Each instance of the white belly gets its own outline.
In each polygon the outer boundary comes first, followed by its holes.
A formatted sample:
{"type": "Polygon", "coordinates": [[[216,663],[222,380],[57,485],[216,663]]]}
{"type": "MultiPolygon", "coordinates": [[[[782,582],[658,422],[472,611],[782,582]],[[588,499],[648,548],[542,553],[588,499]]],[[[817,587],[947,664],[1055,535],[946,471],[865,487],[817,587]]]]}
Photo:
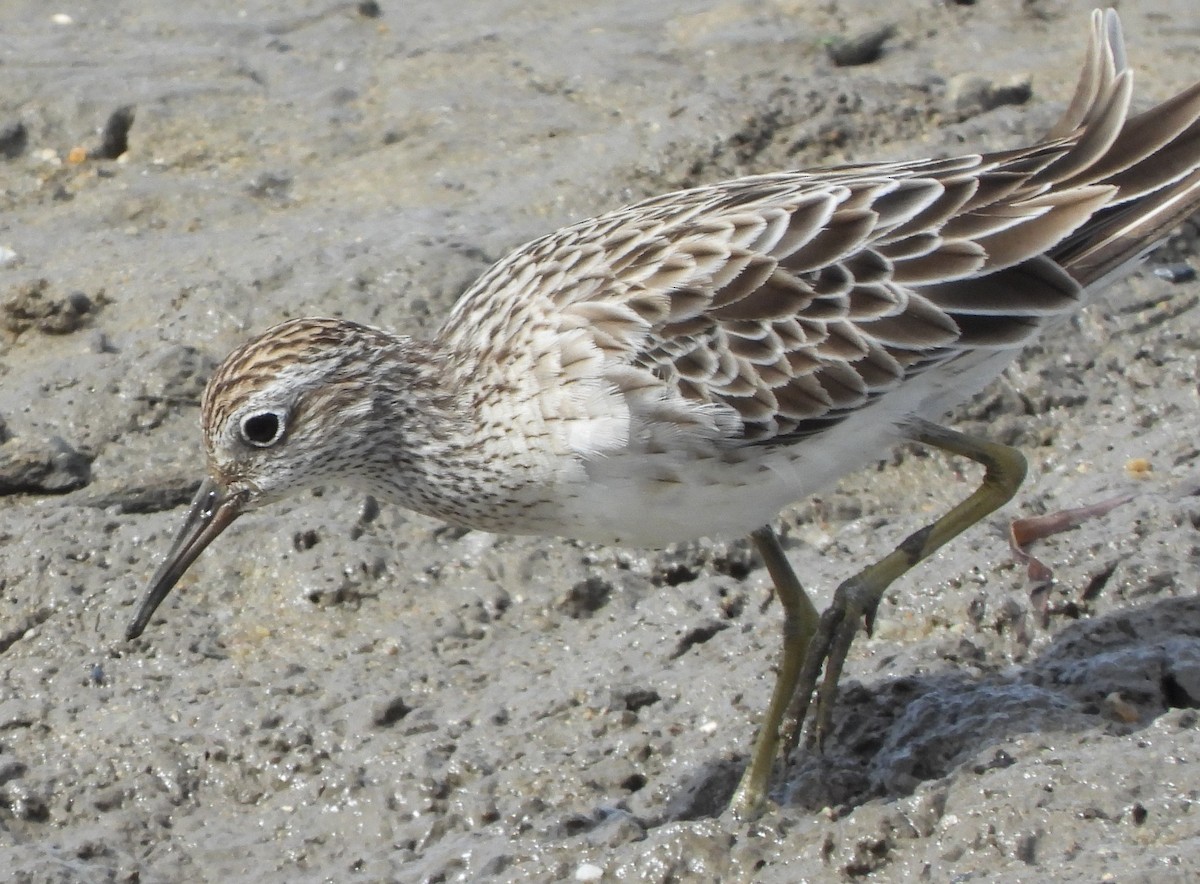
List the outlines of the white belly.
{"type": "Polygon", "coordinates": [[[738,462],[725,457],[692,457],[682,462],[667,455],[621,454],[587,463],[588,482],[572,486],[559,502],[556,533],[564,536],[619,545],[656,547],[702,537],[729,538],[744,536],[773,520],[782,509],[831,484],[841,476],[879,459],[899,437],[893,424],[884,422],[867,428],[858,427],[859,421],[848,421],[819,436],[786,447],[741,449],[738,462]]]}
{"type": "Polygon", "coordinates": [[[531,531],[619,545],[656,547],[703,537],[730,538],[744,536],[774,519],[782,509],[834,483],[838,478],[883,458],[904,435],[900,428],[909,417],[940,418],[950,407],[971,396],[993,379],[1016,354],[1012,351],[1002,351],[954,361],[920,376],[818,435],[780,447],[756,446],[712,452],[710,456],[698,456],[695,452],[658,454],[621,450],[585,460],[583,474],[561,486],[549,529],[543,525],[531,531]]]}

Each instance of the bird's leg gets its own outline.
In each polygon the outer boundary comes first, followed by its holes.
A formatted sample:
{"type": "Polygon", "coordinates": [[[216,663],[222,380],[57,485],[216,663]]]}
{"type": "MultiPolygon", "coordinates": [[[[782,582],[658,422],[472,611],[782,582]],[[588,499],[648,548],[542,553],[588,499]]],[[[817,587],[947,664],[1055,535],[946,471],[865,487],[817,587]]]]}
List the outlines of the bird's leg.
{"type": "Polygon", "coordinates": [[[1008,446],[980,439],[921,420],[913,420],[904,430],[908,438],[975,461],[986,467],[981,485],[968,497],[936,521],[907,537],[892,553],[839,585],[829,608],[822,615],[799,677],[792,705],[787,745],[789,752],[797,746],[813,693],[817,693],[815,718],[810,728],[810,741],[819,746],[830,731],[838,681],[852,641],[861,621],[870,634],[879,603],[890,584],[967,528],[974,525],[1012,498],[1026,475],[1026,461],[1020,452],[1008,446]],[[818,691],[815,685],[823,667],[825,673],[818,691]]]}
{"type": "Polygon", "coordinates": [[[764,800],[780,741],[780,731],[784,715],[792,698],[809,643],[817,627],[818,612],[799,582],[784,553],[777,536],[770,526],[765,526],[751,533],[752,539],[771,576],[784,613],[782,657],[768,708],[757,735],[749,764],[730,803],[730,811],[739,818],[746,818],[756,813],[764,800]]]}

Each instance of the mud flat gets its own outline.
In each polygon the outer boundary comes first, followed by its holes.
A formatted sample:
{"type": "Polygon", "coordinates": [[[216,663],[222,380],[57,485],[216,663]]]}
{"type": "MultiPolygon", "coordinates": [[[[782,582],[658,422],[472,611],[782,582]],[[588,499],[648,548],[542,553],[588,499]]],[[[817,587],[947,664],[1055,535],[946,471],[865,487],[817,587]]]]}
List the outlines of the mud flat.
{"type": "MultiPolygon", "coordinates": [[[[14,881],[665,881],[934,880],[1186,881],[1200,879],[1200,630],[1197,441],[1200,287],[1142,272],[1037,347],[956,419],[1025,449],[1032,474],[1017,500],[893,588],[874,636],[854,645],[832,744],[792,769],[767,816],[741,827],[711,817],[735,783],[771,682],[779,622],[766,575],[741,540],[646,552],[462,532],[334,488],[246,517],[193,570],[139,643],[125,644],[122,631],[202,472],[197,397],[215,362],[251,334],[289,316],[334,315],[429,334],[470,279],[513,246],[568,222],[655,192],[755,171],[1016,146],[1046,128],[1069,97],[1083,49],[1087,9],[1075,2],[896,4],[775,2],[329,3],[251,1],[212,12],[136,0],[53,8],[19,0],[7,4],[0,45],[0,863],[14,881]],[[1038,604],[1003,535],[1010,518],[1093,503],[1127,492],[1131,502],[1035,547],[1056,581],[1038,604]]],[[[822,603],[842,577],[967,492],[973,479],[939,457],[909,449],[783,515],[788,554],[822,603]]],[[[1162,99],[1197,78],[1194,4],[1164,0],[1121,9],[1142,101],[1162,99]]],[[[1155,263],[1195,262],[1196,224],[1185,225],[1155,263]]]]}

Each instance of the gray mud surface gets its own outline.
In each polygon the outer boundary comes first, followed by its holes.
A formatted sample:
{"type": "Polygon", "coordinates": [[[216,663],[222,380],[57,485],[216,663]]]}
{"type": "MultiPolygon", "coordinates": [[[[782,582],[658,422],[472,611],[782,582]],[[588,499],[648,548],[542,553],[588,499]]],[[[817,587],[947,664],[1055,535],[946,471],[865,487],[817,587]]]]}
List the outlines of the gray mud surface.
{"type": "MultiPolygon", "coordinates": [[[[753,825],[713,818],[738,777],[770,686],[780,624],[766,574],[740,538],[651,552],[464,532],[332,487],[242,519],[192,570],[139,642],[121,640],[134,604],[170,542],[203,469],[196,403],[208,372],[227,351],[278,320],[307,314],[344,316],[420,335],[432,332],[459,292],[492,261],[536,234],[652,193],[754,171],[1017,146],[1047,126],[1069,98],[1083,50],[1088,5],[1077,2],[633,2],[381,2],[381,13],[309,0],[207,4],[4,2],[0,17],[0,870],[12,882],[741,881],[1180,881],[1200,879],[1200,477],[1197,473],[1200,285],[1157,278],[1153,263],[1196,261],[1197,226],[1187,224],[1148,267],[1032,351],[954,421],[1023,448],[1031,475],[1015,502],[893,587],[873,637],[855,642],[829,746],[803,758],[777,784],[778,806],[753,825]],[[1129,495],[1132,501],[1033,548],[1055,577],[1038,602],[1004,535],[1009,520],[1129,495]],[[841,56],[872,63],[834,67],[829,44],[866,36],[841,56]]],[[[970,491],[975,473],[938,455],[908,449],[782,515],[788,554],[822,605],[842,578],[970,491]]],[[[1141,103],[1162,99],[1198,78],[1195,0],[1150,0],[1122,7],[1141,103]]]]}

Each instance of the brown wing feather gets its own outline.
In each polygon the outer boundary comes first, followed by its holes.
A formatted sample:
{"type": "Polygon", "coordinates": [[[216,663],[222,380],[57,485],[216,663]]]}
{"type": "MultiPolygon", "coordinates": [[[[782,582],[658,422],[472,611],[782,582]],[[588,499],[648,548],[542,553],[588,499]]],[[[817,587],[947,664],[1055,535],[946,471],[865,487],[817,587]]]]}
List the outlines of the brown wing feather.
{"type": "Polygon", "coordinates": [[[484,275],[456,307],[441,335],[470,371],[485,364],[496,347],[553,355],[556,336],[569,335],[580,357],[550,373],[551,382],[593,384],[598,377],[630,398],[643,421],[714,419],[730,444],[786,442],[820,430],[927,370],[971,352],[1022,347],[1046,321],[1078,308],[1085,288],[1166,232],[1164,224],[1200,203],[1200,187],[1193,174],[1200,162],[1200,85],[1127,122],[1131,80],[1115,15],[1097,13],[1079,86],[1068,110],[1043,142],[1025,149],[992,154],[757,176],[658,197],[565,229],[522,248],[484,275]]]}

